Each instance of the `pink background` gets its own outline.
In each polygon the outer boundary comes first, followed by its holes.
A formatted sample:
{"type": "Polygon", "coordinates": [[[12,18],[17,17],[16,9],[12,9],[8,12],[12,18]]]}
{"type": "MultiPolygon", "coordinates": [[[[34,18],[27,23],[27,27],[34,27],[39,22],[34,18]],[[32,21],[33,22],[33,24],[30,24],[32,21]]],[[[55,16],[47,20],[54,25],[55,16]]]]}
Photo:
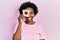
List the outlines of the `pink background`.
{"type": "MultiPolygon", "coordinates": [[[[60,0],[35,0],[31,1],[31,0],[30,1],[35,3],[38,7],[39,8],[39,12],[37,16],[36,15],[35,20],[43,25],[45,29],[46,35],[46,40],[60,40],[60,30],[59,32],[60,28],[60,0]]],[[[12,40],[12,36],[17,27],[16,28],[17,24],[16,26],[17,22],[17,18],[19,14],[18,9],[21,3],[22,3],[28,0],[23,1],[25,0],[0,0],[0,40],[12,40]]]]}

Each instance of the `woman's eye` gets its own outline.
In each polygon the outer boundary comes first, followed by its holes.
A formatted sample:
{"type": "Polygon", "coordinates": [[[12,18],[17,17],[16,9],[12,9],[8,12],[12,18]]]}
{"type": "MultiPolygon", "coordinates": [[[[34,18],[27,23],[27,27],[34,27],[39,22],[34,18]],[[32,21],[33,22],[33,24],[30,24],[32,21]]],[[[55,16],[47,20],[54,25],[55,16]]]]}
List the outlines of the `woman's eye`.
{"type": "Polygon", "coordinates": [[[28,13],[29,12],[25,12],[26,16],[28,13]]]}
{"type": "Polygon", "coordinates": [[[30,12],[30,14],[33,14],[33,12],[30,12]]]}

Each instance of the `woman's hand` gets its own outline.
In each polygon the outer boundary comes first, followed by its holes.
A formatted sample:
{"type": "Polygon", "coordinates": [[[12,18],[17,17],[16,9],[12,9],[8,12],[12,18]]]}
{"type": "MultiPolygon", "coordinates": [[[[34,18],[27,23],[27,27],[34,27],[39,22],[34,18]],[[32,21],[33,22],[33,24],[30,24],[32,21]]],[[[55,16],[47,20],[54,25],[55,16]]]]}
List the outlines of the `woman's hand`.
{"type": "Polygon", "coordinates": [[[24,18],[24,16],[23,15],[19,15],[18,20],[19,24],[22,24],[22,22],[24,18]]]}

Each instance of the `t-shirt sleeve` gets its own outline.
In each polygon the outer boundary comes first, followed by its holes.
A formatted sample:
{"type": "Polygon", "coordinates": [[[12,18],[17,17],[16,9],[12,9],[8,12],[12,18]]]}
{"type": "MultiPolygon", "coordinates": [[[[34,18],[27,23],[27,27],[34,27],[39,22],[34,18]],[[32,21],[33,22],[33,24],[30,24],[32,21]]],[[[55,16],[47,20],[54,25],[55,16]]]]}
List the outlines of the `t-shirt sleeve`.
{"type": "Polygon", "coordinates": [[[42,25],[39,25],[39,31],[40,39],[45,39],[45,33],[44,29],[42,25]]]}

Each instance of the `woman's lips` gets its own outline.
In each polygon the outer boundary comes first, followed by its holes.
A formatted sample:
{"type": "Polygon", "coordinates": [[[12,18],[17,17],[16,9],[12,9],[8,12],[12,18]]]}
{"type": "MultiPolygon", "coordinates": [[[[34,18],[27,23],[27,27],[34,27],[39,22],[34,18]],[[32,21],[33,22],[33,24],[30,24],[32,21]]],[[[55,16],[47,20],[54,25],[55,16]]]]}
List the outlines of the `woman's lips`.
{"type": "Polygon", "coordinates": [[[29,17],[26,17],[26,19],[31,20],[33,18],[29,17]]]}

